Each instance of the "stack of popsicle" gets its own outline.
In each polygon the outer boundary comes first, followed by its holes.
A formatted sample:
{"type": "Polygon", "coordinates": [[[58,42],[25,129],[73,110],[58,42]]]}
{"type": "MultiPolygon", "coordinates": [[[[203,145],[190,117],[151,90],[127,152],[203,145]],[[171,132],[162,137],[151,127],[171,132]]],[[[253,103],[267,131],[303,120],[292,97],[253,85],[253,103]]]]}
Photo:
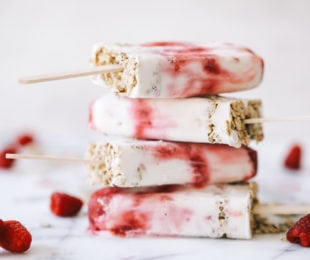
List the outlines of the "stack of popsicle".
{"type": "Polygon", "coordinates": [[[263,137],[262,126],[258,124],[246,124],[244,120],[260,117],[261,100],[248,100],[222,97],[217,94],[239,91],[254,88],[261,82],[263,74],[263,60],[247,48],[229,44],[212,44],[205,46],[180,42],[158,42],[142,45],[109,45],[99,44],[94,47],[93,61],[96,66],[115,64],[120,66],[121,70],[96,76],[95,81],[113,89],[119,95],[109,92],[91,104],[90,126],[106,134],[127,137],[126,140],[103,142],[90,145],[87,156],[92,162],[89,166],[90,178],[92,182],[108,186],[94,193],[89,201],[89,216],[91,228],[95,230],[104,230],[120,235],[137,235],[142,234],[240,238],[247,239],[252,237],[252,209],[255,196],[255,189],[252,184],[245,181],[255,176],[257,169],[257,156],[256,151],[248,147],[251,140],[261,141],[263,137]]]}

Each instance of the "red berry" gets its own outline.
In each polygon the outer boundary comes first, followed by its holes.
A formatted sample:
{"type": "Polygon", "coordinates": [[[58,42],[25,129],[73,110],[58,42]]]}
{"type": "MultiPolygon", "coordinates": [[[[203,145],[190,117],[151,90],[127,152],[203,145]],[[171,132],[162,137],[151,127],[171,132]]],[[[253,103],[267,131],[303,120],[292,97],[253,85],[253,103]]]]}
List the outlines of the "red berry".
{"type": "Polygon", "coordinates": [[[296,144],[297,145],[293,145],[289,151],[285,159],[284,164],[286,168],[296,170],[300,169],[301,165],[302,149],[300,145],[296,144]]]}
{"type": "Polygon", "coordinates": [[[288,241],[292,242],[290,243],[295,243],[299,244],[304,247],[310,247],[310,214],[308,214],[297,221],[288,231],[286,235],[288,241]]]}
{"type": "Polygon", "coordinates": [[[25,133],[27,134],[23,134],[17,137],[17,143],[22,146],[25,146],[33,143],[34,142],[34,138],[33,135],[29,134],[25,133]]]}
{"type": "Polygon", "coordinates": [[[4,221],[0,220],[0,246],[5,249],[12,252],[16,253],[20,253],[24,252],[29,249],[30,246],[32,241],[32,237],[28,230],[19,222],[14,220],[4,221]]]}
{"type": "Polygon", "coordinates": [[[15,161],[16,160],[11,159],[7,159],[6,157],[6,153],[17,153],[18,150],[16,146],[11,145],[6,147],[1,151],[0,152],[0,168],[7,169],[11,168],[13,165],[15,161]]]}
{"type": "Polygon", "coordinates": [[[54,192],[51,196],[50,204],[50,208],[53,213],[58,216],[64,217],[77,215],[81,208],[83,204],[82,200],[76,197],[64,193],[54,192]]]}

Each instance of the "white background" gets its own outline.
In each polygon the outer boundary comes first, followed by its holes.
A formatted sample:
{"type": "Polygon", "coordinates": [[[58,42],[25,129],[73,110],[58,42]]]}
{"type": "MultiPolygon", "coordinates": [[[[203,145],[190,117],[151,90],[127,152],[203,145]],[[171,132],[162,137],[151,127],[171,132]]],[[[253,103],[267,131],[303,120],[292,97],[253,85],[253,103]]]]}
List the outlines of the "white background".
{"type": "MultiPolygon", "coordinates": [[[[171,1],[165,0],[148,1],[138,0],[125,1],[115,0],[111,1],[97,0],[84,1],[80,0],[27,0],[23,1],[11,0],[0,0],[0,132],[20,131],[25,128],[40,132],[41,135],[92,139],[93,133],[88,128],[87,122],[89,102],[101,94],[101,88],[92,84],[88,78],[29,85],[19,85],[16,80],[19,76],[61,71],[87,67],[93,43],[100,41],[105,42],[138,42],[165,40],[180,40],[204,42],[209,41],[230,41],[248,46],[265,59],[265,77],[261,86],[253,90],[233,95],[245,97],[259,97],[264,101],[264,116],[277,116],[301,114],[310,114],[309,98],[310,92],[310,2],[306,0],[295,0],[251,1],[243,0],[231,1],[175,0],[171,1]]],[[[299,140],[310,131],[310,122],[265,124],[266,140],[280,137],[287,140],[299,140]]]]}

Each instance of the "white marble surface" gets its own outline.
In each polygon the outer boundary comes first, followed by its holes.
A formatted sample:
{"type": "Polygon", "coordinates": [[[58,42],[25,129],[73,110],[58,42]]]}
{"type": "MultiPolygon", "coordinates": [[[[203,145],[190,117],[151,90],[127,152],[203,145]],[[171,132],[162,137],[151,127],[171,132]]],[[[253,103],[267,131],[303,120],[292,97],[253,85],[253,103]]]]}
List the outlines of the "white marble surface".
{"type": "MultiPolygon", "coordinates": [[[[0,259],[139,259],[223,259],[227,258],[250,259],[309,259],[310,249],[291,244],[284,240],[285,234],[267,235],[255,235],[253,239],[248,241],[220,239],[168,238],[151,237],[131,238],[119,238],[106,234],[94,235],[88,231],[87,209],[84,205],[82,212],[75,218],[61,218],[53,216],[49,209],[49,195],[55,190],[68,192],[81,196],[86,202],[93,188],[86,183],[86,170],[83,165],[33,161],[18,161],[14,168],[8,171],[0,171],[0,216],[4,219],[18,219],[28,227],[33,236],[33,242],[31,248],[26,254],[16,255],[0,250],[0,259]]],[[[288,143],[282,142],[267,142],[258,146],[260,160],[258,175],[256,179],[260,186],[259,198],[263,201],[267,201],[291,203],[310,203],[309,197],[310,191],[310,161],[305,161],[309,154],[305,153],[304,167],[300,172],[293,173],[283,168],[281,162],[288,143]]],[[[67,146],[57,142],[41,139],[41,143],[37,149],[41,152],[57,154],[78,155],[83,154],[83,147],[69,141],[67,146]]],[[[310,142],[304,139],[303,144],[305,149],[310,148],[310,142]]],[[[5,139],[3,134],[0,139],[5,139]]]]}

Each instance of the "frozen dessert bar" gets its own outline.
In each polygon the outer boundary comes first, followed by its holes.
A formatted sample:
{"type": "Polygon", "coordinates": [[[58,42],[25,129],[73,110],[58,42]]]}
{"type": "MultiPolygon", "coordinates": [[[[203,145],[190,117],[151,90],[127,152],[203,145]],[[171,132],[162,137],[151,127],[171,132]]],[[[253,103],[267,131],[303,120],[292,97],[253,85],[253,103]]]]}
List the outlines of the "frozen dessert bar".
{"type": "Polygon", "coordinates": [[[248,145],[251,140],[261,141],[263,138],[262,124],[245,124],[243,119],[256,118],[261,116],[261,100],[249,100],[219,97],[217,96],[174,99],[135,99],[117,96],[107,93],[99,99],[93,102],[90,109],[90,123],[91,127],[109,135],[115,135],[138,138],[139,139],[158,139],[174,141],[212,143],[218,143],[227,144],[236,147],[243,145],[248,145]]]}
{"type": "Polygon", "coordinates": [[[191,143],[178,142],[152,141],[132,140],[134,141],[120,141],[96,143],[90,145],[87,153],[87,159],[94,162],[88,164],[91,183],[123,187],[131,187],[152,186],[172,184],[192,184],[195,186],[202,187],[208,184],[236,182],[247,180],[255,176],[257,169],[257,155],[256,151],[246,147],[236,148],[227,145],[215,144],[191,143]]]}
{"type": "Polygon", "coordinates": [[[186,236],[219,238],[223,237],[241,239],[250,239],[252,235],[253,216],[251,211],[255,195],[255,189],[252,184],[245,183],[236,185],[211,185],[203,189],[194,189],[183,186],[167,186],[138,189],[125,189],[113,187],[101,189],[93,194],[89,202],[89,207],[88,211],[91,230],[108,231],[114,234],[124,236],[150,235],[169,236],[186,236]]]}
{"type": "Polygon", "coordinates": [[[261,82],[263,75],[263,69],[264,65],[263,60],[252,51],[244,47],[227,43],[213,43],[206,45],[201,45],[185,42],[156,42],[138,45],[122,44],[96,44],[93,49],[92,63],[97,66],[112,64],[120,65],[123,69],[121,71],[108,73],[100,75],[95,78],[95,83],[102,84],[112,88],[115,92],[129,97],[140,98],[173,98],[197,96],[223,93],[239,91],[254,88],[261,82]]]}

